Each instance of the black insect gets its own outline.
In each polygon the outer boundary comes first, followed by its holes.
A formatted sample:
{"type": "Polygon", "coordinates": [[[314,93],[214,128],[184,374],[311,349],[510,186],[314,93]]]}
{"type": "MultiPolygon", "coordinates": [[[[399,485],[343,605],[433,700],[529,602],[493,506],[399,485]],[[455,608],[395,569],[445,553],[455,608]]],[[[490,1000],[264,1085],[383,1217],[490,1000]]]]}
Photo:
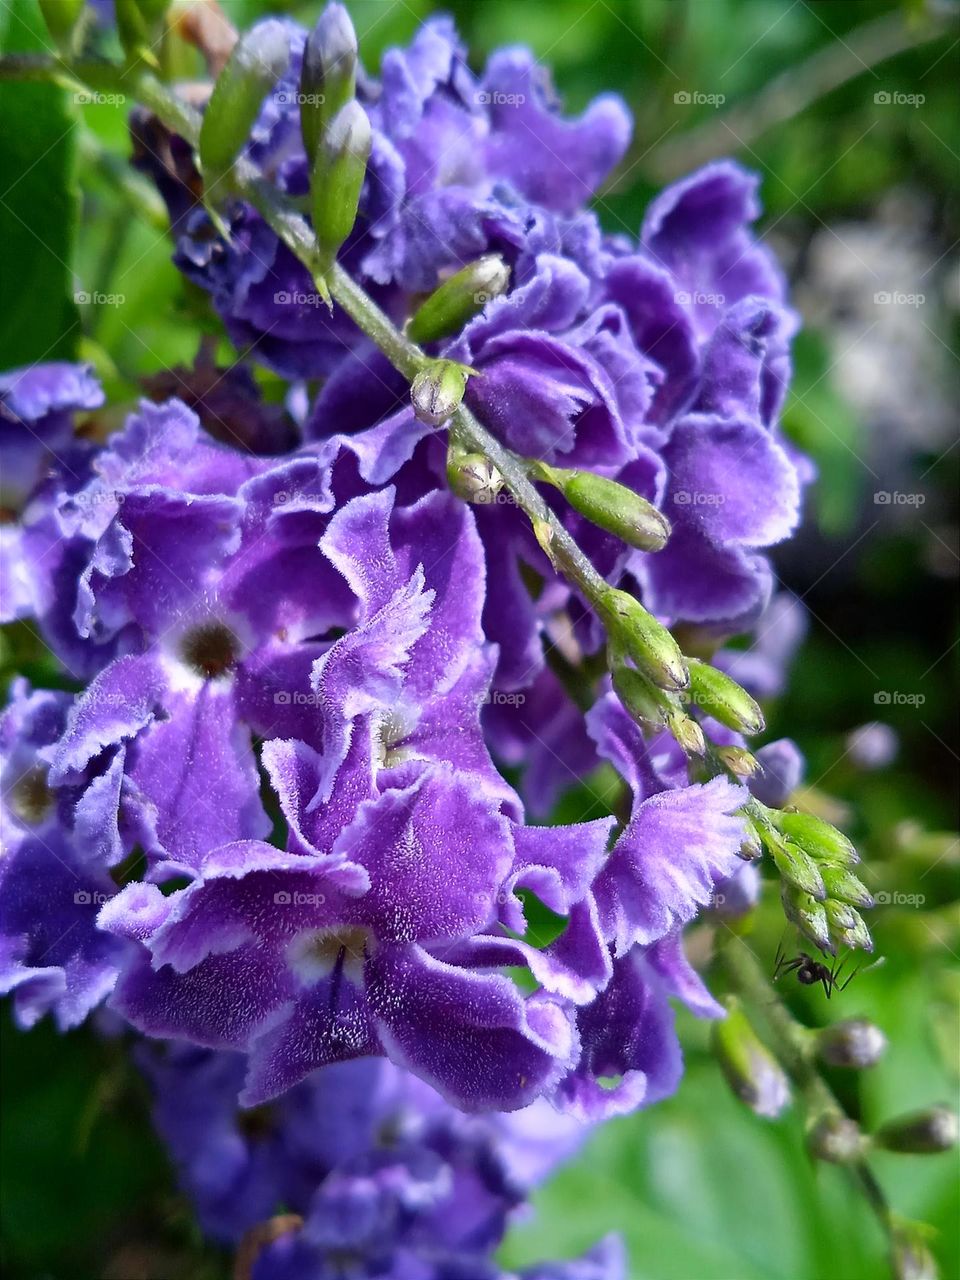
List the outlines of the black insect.
{"type": "Polygon", "coordinates": [[[837,960],[831,968],[802,951],[792,959],[788,959],[782,950],[782,946],[778,946],[776,962],[773,980],[776,981],[786,973],[795,972],[800,984],[809,986],[821,983],[828,1000],[834,991],[842,992],[859,971],[859,966],[840,980],[842,970],[849,956],[837,960]]]}

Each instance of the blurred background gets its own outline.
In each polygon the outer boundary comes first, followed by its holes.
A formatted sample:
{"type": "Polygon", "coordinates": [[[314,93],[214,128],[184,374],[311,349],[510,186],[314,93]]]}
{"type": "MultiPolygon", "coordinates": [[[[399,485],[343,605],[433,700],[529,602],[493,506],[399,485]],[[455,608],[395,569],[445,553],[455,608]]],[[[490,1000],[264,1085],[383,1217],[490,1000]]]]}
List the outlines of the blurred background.
{"type": "MultiPolygon", "coordinates": [[[[870,921],[884,963],[826,1003],[822,990],[781,982],[781,992],[808,1026],[862,1014],[883,1027],[891,1046],[873,1070],[831,1082],[867,1130],[903,1110],[957,1099],[960,998],[957,813],[958,339],[960,335],[960,96],[960,25],[955,4],[875,0],[458,0],[443,7],[454,14],[477,67],[495,46],[523,41],[549,66],[568,111],[579,111],[597,92],[619,91],[636,115],[634,146],[596,205],[606,230],[636,234],[646,203],[661,186],[709,159],[731,154],[762,175],[763,231],[790,273],[795,303],[804,316],[785,427],[819,466],[803,531],[776,558],[777,574],[806,610],[808,629],[785,693],[771,710],[768,738],[792,736],[807,755],[809,803],[844,825],[864,851],[864,878],[880,902],[870,921]]],[[[883,1273],[883,1237],[843,1170],[810,1162],[799,1107],[774,1123],[755,1116],[731,1095],[709,1050],[707,1028],[682,1018],[688,1073],[677,1097],[645,1113],[609,1124],[535,1200],[536,1213],[513,1230],[503,1258],[507,1266],[575,1252],[611,1229],[626,1235],[636,1280],[868,1280],[883,1273]]],[[[162,207],[117,162],[129,152],[123,107],[74,104],[49,87],[1,84],[0,170],[11,182],[0,204],[0,245],[7,296],[0,318],[0,365],[78,355],[95,360],[114,402],[134,399],[141,379],[196,356],[197,304],[170,263],[162,207]]],[[[160,1277],[212,1280],[230,1273],[226,1260],[203,1246],[148,1125],[146,1096],[117,1044],[80,1033],[58,1038],[47,1026],[18,1036],[3,1015],[3,1274],[23,1280],[160,1277]]],[[[877,1156],[874,1169],[897,1212],[929,1223],[943,1276],[960,1275],[958,1172],[954,1157],[877,1156]]],[[[435,6],[418,0],[348,0],[368,67],[388,45],[405,42],[435,6]]],[[[784,923],[773,889],[743,928],[771,974],[784,923]]],[[[7,50],[37,48],[37,0],[3,0],[0,27],[7,50]]],[[[2,665],[42,683],[57,683],[25,627],[3,637],[2,665]]],[[[320,5],[221,0],[239,27],[269,11],[312,22],[320,5]]]]}

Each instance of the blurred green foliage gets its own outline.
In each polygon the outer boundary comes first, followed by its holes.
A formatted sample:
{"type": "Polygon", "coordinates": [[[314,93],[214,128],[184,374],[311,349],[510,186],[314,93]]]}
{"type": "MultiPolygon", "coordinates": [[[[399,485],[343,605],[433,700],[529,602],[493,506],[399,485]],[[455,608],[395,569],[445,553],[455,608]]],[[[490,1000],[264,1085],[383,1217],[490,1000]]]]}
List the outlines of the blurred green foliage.
{"type": "MultiPolygon", "coordinates": [[[[868,1131],[897,1112],[957,1097],[960,922],[955,908],[958,856],[955,838],[937,834],[956,825],[956,546],[956,450],[943,443],[903,446],[902,473],[928,500],[903,520],[873,504],[880,470],[870,420],[838,387],[829,326],[814,320],[799,339],[787,428],[820,467],[806,530],[777,563],[781,579],[811,610],[811,629],[786,694],[772,710],[769,737],[794,736],[809,757],[808,783],[842,805],[875,892],[923,896],[922,905],[880,906],[871,920],[885,966],[863,976],[827,1006],[822,993],[785,982],[781,993],[808,1026],[859,1014],[877,1021],[891,1041],[886,1059],[868,1073],[831,1078],[841,1098],[868,1131]],[[902,739],[896,763],[874,775],[853,768],[844,737],[855,725],[882,716],[902,739]],[[923,703],[876,704],[884,689],[920,694],[923,703]]],[[[801,282],[812,241],[836,227],[870,220],[889,191],[907,189],[928,201],[928,257],[949,262],[958,238],[958,30],[946,4],[935,27],[925,4],[864,0],[451,0],[476,66],[499,44],[525,41],[549,66],[568,106],[577,110],[599,91],[620,91],[636,114],[636,139],[623,171],[597,202],[606,229],[635,234],[648,200],[687,155],[734,154],[762,174],[766,224],[801,282]],[[924,94],[923,110],[883,110],[874,99],[880,91],[924,94]],[[820,75],[828,91],[781,120],[776,111],[794,92],[813,90],[820,75]],[[867,29],[904,47],[875,66],[868,55],[867,29]],[[677,101],[684,94],[726,98],[722,104],[677,101]],[[750,139],[723,125],[749,121],[750,139]]],[[[635,1280],[869,1280],[884,1273],[881,1232],[842,1170],[810,1163],[798,1107],[777,1123],[758,1119],[730,1095],[709,1052],[706,1027],[681,1016],[689,1070],[678,1096],[646,1113],[610,1123],[536,1198],[537,1214],[514,1229],[503,1256],[507,1265],[576,1252],[608,1230],[625,1234],[635,1280]]],[[[96,362],[113,401],[132,401],[141,376],[193,359],[199,325],[216,331],[172,266],[152,195],[133,183],[121,194],[111,158],[128,151],[123,107],[78,104],[53,87],[1,84],[0,238],[7,294],[0,318],[2,365],[80,353],[96,362]],[[118,306],[74,305],[82,292],[123,295],[118,306]],[[81,233],[75,236],[78,164],[82,199],[81,233]]],[[[147,1100],[119,1042],[82,1032],[59,1038],[48,1026],[20,1036],[4,1021],[2,1263],[11,1280],[227,1276],[229,1262],[202,1245],[149,1127],[147,1100]]],[[[943,1276],[959,1275],[957,1167],[953,1159],[877,1157],[877,1173],[896,1211],[932,1223],[943,1276]]],[[[427,0],[348,0],[368,66],[435,9],[427,0]]],[[[61,683],[26,626],[5,636],[0,660],[39,682],[61,683]]],[[[27,50],[43,40],[35,0],[12,0],[0,20],[4,49],[27,50]]],[[[750,926],[749,943],[771,968],[784,923],[771,890],[750,926]]],[[[268,10],[311,21],[319,5],[226,0],[226,13],[241,28],[268,10]]],[[[943,394],[949,404],[957,352],[956,300],[930,336],[946,352],[943,394]]],[[[585,789],[564,804],[565,821],[594,803],[585,789]]],[[[180,70],[198,73],[188,54],[180,70]]]]}

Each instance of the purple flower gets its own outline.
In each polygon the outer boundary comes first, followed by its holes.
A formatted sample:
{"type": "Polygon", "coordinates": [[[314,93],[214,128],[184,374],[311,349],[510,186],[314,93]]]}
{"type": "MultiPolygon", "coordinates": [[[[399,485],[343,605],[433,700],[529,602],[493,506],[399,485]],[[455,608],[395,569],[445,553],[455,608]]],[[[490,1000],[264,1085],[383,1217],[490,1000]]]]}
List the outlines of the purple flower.
{"type": "MultiPolygon", "coordinates": [[[[61,494],[80,489],[88,480],[92,446],[74,435],[74,413],[100,407],[104,395],[89,366],[55,362],[12,371],[0,376],[0,504],[9,518],[0,524],[0,622],[31,616],[38,617],[46,633],[67,639],[61,648],[69,649],[72,631],[63,598],[77,570],[76,560],[64,546],[55,515],[56,503],[61,494]]],[[[69,653],[63,653],[67,667],[72,670],[69,653]]]]}
{"type": "MultiPolygon", "coordinates": [[[[353,499],[330,520],[319,547],[359,601],[356,625],[315,659],[303,700],[310,705],[303,737],[268,741],[262,756],[289,829],[287,854],[250,837],[237,807],[208,803],[189,862],[157,865],[156,874],[190,870],[195,883],[165,899],[151,886],[131,885],[103,912],[102,925],[144,943],[150,954],[123,975],[114,1003],[134,1024],[151,1033],[250,1052],[247,1102],[274,1096],[323,1063],[380,1051],[420,1074],[466,1108],[515,1107],[550,1089],[577,1053],[566,999],[587,999],[609,975],[588,945],[585,954],[540,952],[522,942],[508,943],[532,968],[545,989],[527,998],[474,953],[501,940],[500,918],[518,933],[526,928],[516,891],[529,887],[554,910],[568,914],[584,896],[606,848],[609,819],[573,828],[526,829],[517,825],[519,802],[491,765],[480,730],[479,712],[492,669],[479,626],[485,581],[480,546],[469,511],[450,496],[433,494],[410,508],[395,509],[390,490],[353,499]]],[[[177,719],[148,724],[150,700],[172,703],[157,659],[121,659],[104,676],[88,724],[81,709],[60,745],[59,768],[76,768],[105,737],[117,736],[97,712],[109,674],[130,661],[142,699],[136,708],[132,692],[122,705],[126,723],[137,738],[131,779],[148,798],[168,809],[170,830],[183,840],[183,789],[160,792],[149,742],[177,719]]],[[[227,713],[227,693],[196,704],[197,733],[210,734],[227,713]]],[[[219,784],[212,757],[203,770],[187,769],[185,783],[209,798],[219,784]]],[[[256,799],[256,791],[240,778],[228,794],[256,799]]]]}
{"type": "MultiPolygon", "coordinates": [[[[589,240],[591,232],[580,229],[582,206],[621,157],[629,140],[630,120],[622,103],[610,94],[595,101],[579,121],[563,120],[543,71],[529,51],[517,49],[495,53],[481,79],[472,76],[449,18],[428,20],[407,50],[392,49],[385,55],[379,83],[362,76],[357,91],[373,125],[373,145],[356,228],[344,251],[345,261],[392,308],[394,297],[433,289],[442,271],[469,261],[491,247],[504,249],[513,261],[526,250],[533,224],[542,247],[589,240]]],[[[329,375],[360,338],[355,328],[337,312],[331,320],[308,274],[254,211],[239,206],[231,213],[229,244],[216,235],[202,207],[183,219],[184,197],[169,188],[169,173],[156,172],[157,181],[182,227],[175,261],[188,276],[210,292],[236,344],[255,347],[257,357],[288,376],[329,375]]],[[[290,67],[262,108],[247,153],[282,188],[298,196],[307,191],[307,166],[300,139],[298,89],[305,32],[288,23],[291,45],[290,67]]]]}
{"type": "MultiPolygon", "coordinates": [[[[534,1181],[524,1147],[532,1142],[539,1152],[532,1167],[538,1179],[582,1141],[588,1129],[541,1104],[510,1116],[466,1117],[422,1082],[383,1059],[370,1058],[325,1067],[271,1103],[244,1113],[238,1100],[245,1070],[241,1055],[170,1044],[164,1049],[141,1045],[137,1059],[154,1087],[154,1121],[172,1156],[181,1183],[195,1205],[204,1232],[219,1241],[234,1242],[285,1206],[287,1211],[308,1216],[318,1190],[329,1179],[346,1186],[350,1177],[379,1179],[386,1169],[421,1177],[425,1184],[415,1206],[416,1220],[402,1227],[408,1241],[482,1254],[498,1245],[509,1216],[534,1181]]],[[[392,1179],[385,1178],[380,1189],[387,1196],[392,1179]]]]}
{"type": "Polygon", "coordinates": [[[72,699],[64,693],[31,690],[24,680],[17,680],[0,724],[3,850],[0,859],[0,994],[12,994],[16,1021],[27,1029],[46,1013],[52,1013],[61,1031],[77,1026],[112,990],[125,946],[96,928],[97,911],[116,889],[105,869],[122,855],[115,814],[123,761],[120,754],[102,772],[86,777],[82,794],[51,785],[49,760],[72,699]]]}

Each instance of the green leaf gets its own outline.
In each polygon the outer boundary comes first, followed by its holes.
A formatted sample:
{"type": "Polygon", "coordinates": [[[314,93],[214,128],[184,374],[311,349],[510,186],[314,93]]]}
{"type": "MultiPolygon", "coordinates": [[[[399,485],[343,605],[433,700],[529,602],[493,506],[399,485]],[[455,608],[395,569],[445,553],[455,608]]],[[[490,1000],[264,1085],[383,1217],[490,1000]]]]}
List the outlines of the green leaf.
{"type": "MultiPolygon", "coordinates": [[[[73,300],[72,265],[79,204],[75,167],[75,116],[65,89],[38,83],[0,82],[0,167],[4,189],[0,199],[0,271],[5,283],[4,305],[0,314],[0,344],[5,368],[46,359],[73,358],[80,335],[79,319],[73,300]]],[[[5,5],[4,52],[50,52],[50,43],[37,6],[18,0],[5,5]]]]}

